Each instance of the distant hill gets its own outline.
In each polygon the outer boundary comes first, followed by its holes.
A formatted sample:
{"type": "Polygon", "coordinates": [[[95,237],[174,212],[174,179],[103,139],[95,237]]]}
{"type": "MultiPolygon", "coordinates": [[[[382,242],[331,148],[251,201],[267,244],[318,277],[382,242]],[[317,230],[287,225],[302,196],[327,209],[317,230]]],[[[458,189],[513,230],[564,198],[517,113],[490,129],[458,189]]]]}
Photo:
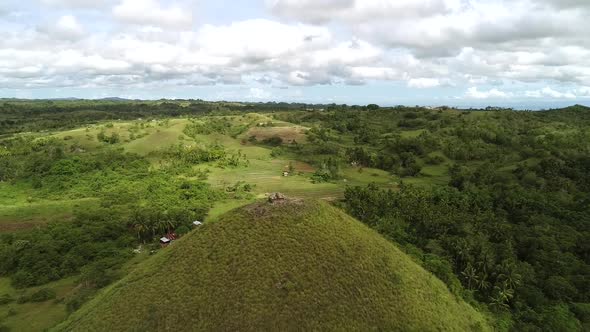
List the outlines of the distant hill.
{"type": "Polygon", "coordinates": [[[215,222],[203,225],[144,263],[128,276],[108,288],[54,330],[61,331],[273,331],[297,330],[472,331],[491,330],[483,316],[463,301],[453,296],[442,282],[416,264],[390,242],[341,211],[323,202],[286,200],[273,203],[259,203],[231,211],[215,222]]]}
{"type": "Polygon", "coordinates": [[[580,124],[580,122],[590,124],[590,107],[579,104],[563,108],[550,110],[542,112],[538,112],[539,115],[544,116],[554,121],[573,122],[580,124]]]}
{"type": "Polygon", "coordinates": [[[118,97],[107,97],[98,99],[95,100],[104,101],[131,101],[131,99],[122,98],[118,97]]]}

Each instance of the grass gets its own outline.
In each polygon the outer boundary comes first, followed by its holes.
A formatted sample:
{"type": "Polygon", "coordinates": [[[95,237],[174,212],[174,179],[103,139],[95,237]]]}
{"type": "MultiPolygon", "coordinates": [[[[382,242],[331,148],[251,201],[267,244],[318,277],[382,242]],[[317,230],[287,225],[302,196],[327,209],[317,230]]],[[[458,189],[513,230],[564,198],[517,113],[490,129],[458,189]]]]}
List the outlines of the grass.
{"type": "Polygon", "coordinates": [[[136,153],[142,155],[146,155],[150,152],[165,148],[177,143],[180,142],[179,137],[183,135],[185,143],[189,144],[193,141],[189,137],[183,134],[183,131],[188,121],[184,119],[176,119],[174,120],[170,120],[168,126],[157,126],[157,121],[154,128],[148,128],[145,132],[147,136],[134,140],[124,145],[125,151],[136,153]]]}
{"type": "Polygon", "coordinates": [[[76,206],[95,203],[94,199],[66,200],[61,201],[47,200],[39,200],[31,198],[32,190],[26,184],[20,183],[13,185],[6,183],[0,183],[0,232],[10,232],[28,229],[46,224],[53,221],[68,220],[72,217],[73,211],[76,206]]]}
{"type": "Polygon", "coordinates": [[[0,305],[0,315],[1,323],[13,331],[29,331],[33,332],[40,331],[44,331],[62,321],[67,317],[66,306],[58,300],[65,297],[74,290],[76,285],[75,277],[63,279],[40,287],[31,288],[24,290],[16,290],[10,286],[10,280],[7,278],[0,278],[0,295],[6,294],[16,299],[23,294],[30,294],[42,288],[48,288],[55,291],[57,301],[53,299],[42,302],[30,302],[19,304],[15,302],[0,305]]]}
{"type": "Polygon", "coordinates": [[[301,143],[306,142],[306,136],[305,134],[306,128],[299,126],[278,126],[274,127],[256,127],[250,128],[248,132],[245,135],[245,137],[249,137],[254,136],[259,141],[275,136],[281,137],[283,141],[290,143],[294,141],[301,143]]]}
{"type": "Polygon", "coordinates": [[[372,330],[441,331],[489,330],[486,319],[474,309],[450,293],[442,282],[416,264],[389,241],[334,207],[315,201],[288,201],[281,203],[259,203],[231,211],[212,223],[207,223],[139,265],[131,274],[108,288],[54,330],[59,331],[107,331],[158,330],[194,331],[223,330],[259,331],[264,330],[372,330]]]}
{"type": "Polygon", "coordinates": [[[207,222],[215,221],[219,219],[220,216],[226,213],[231,210],[247,205],[255,201],[254,199],[226,199],[228,200],[221,201],[217,203],[213,206],[208,213],[207,218],[207,222]]]}
{"type": "Polygon", "coordinates": [[[406,138],[415,138],[419,136],[423,133],[427,131],[426,129],[418,129],[416,130],[408,130],[400,131],[400,133],[401,137],[406,138]]]}
{"type": "Polygon", "coordinates": [[[253,192],[262,197],[265,193],[276,192],[281,192],[293,196],[330,197],[339,194],[342,190],[342,186],[334,183],[326,183],[316,184],[312,183],[308,175],[309,165],[301,163],[295,164],[296,173],[302,171],[303,175],[293,175],[285,178],[282,174],[285,167],[289,165],[290,160],[275,159],[267,160],[250,159],[250,165],[246,167],[220,169],[210,168],[211,172],[209,176],[208,182],[217,187],[223,187],[240,181],[244,181],[255,186],[253,192]]]}
{"type": "Polygon", "coordinates": [[[179,137],[182,136],[188,142],[192,142],[191,138],[183,134],[184,128],[189,121],[186,119],[172,119],[165,121],[153,121],[139,120],[127,122],[113,121],[107,123],[92,125],[88,127],[54,133],[52,137],[62,139],[70,146],[75,144],[86,151],[91,151],[99,149],[108,145],[97,140],[97,135],[103,130],[107,136],[117,133],[120,137],[120,142],[113,145],[116,147],[123,147],[126,151],[144,155],[156,150],[165,148],[171,145],[180,142],[179,137]],[[137,138],[131,138],[132,133],[137,138]]]}

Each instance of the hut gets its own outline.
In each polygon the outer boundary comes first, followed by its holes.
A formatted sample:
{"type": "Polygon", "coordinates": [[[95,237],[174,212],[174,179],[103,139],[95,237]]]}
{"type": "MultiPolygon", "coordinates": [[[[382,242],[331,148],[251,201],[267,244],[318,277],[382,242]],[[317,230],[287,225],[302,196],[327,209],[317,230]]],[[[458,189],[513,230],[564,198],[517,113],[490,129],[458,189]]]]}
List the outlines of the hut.
{"type": "Polygon", "coordinates": [[[164,247],[168,246],[171,242],[171,240],[170,239],[166,237],[162,237],[161,239],[160,237],[160,243],[162,247],[164,247]]]}

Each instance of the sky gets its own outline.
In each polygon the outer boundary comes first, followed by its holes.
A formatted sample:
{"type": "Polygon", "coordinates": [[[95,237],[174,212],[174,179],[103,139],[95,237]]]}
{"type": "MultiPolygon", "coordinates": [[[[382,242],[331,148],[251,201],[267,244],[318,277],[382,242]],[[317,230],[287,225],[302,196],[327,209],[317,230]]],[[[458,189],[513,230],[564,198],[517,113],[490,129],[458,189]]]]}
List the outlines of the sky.
{"type": "Polygon", "coordinates": [[[187,98],[211,100],[274,101],[347,104],[485,106],[489,105],[536,109],[590,103],[590,0],[226,0],[1,0],[0,5],[0,98],[93,98],[116,97],[138,99],[187,98]]]}

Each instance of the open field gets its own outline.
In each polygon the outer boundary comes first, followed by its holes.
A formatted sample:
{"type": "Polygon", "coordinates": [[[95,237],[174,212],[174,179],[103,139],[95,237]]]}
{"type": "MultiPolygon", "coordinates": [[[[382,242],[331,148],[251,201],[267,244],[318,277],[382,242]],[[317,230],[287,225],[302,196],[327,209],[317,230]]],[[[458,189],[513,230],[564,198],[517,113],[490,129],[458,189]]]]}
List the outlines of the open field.
{"type": "Polygon", "coordinates": [[[20,185],[13,186],[6,183],[0,183],[0,232],[12,232],[39,226],[43,226],[49,222],[68,220],[72,217],[73,209],[77,207],[91,204],[96,201],[92,199],[67,200],[59,201],[34,198],[34,190],[28,186],[20,185]]]}
{"type": "MultiPolygon", "coordinates": [[[[216,188],[224,188],[238,182],[242,182],[252,185],[254,197],[260,198],[272,192],[281,192],[293,197],[312,197],[330,200],[341,199],[346,186],[362,186],[372,182],[383,188],[397,188],[401,179],[382,170],[347,166],[342,169],[342,179],[334,181],[321,183],[313,183],[310,178],[315,169],[312,165],[298,160],[296,156],[284,155],[277,157],[270,156],[273,148],[248,142],[248,138],[255,135],[257,142],[275,136],[281,137],[284,142],[306,143],[305,131],[309,128],[277,120],[263,114],[249,113],[241,116],[232,116],[210,117],[214,119],[226,119],[234,126],[245,126],[250,128],[235,138],[224,134],[216,133],[188,136],[184,131],[185,127],[192,122],[188,119],[113,121],[91,125],[81,128],[51,133],[50,136],[64,141],[69,150],[75,153],[88,153],[110,148],[111,145],[99,141],[96,136],[103,132],[105,136],[117,135],[119,139],[112,147],[118,148],[147,157],[156,168],[160,159],[153,152],[163,151],[172,145],[179,144],[189,145],[198,144],[221,144],[229,151],[244,153],[249,163],[248,166],[219,168],[213,163],[205,163],[194,166],[194,171],[208,171],[207,182],[216,188]],[[283,172],[289,169],[290,164],[294,169],[287,177],[283,176],[283,172]]],[[[92,199],[53,201],[32,198],[34,190],[29,187],[17,187],[0,183],[5,190],[0,191],[0,231],[10,231],[29,228],[58,220],[68,220],[71,216],[73,207],[92,203],[92,199]]],[[[415,178],[405,178],[404,182],[426,185],[438,184],[448,181],[445,164],[436,166],[427,166],[422,171],[422,176],[415,178]]],[[[213,217],[230,208],[246,204],[252,200],[239,200],[217,203],[209,215],[213,217]]],[[[424,130],[402,131],[403,137],[418,137],[424,130]]],[[[343,142],[353,143],[350,137],[343,137],[343,142]]]]}
{"type": "Polygon", "coordinates": [[[0,278],[0,296],[8,296],[14,300],[9,303],[0,305],[0,323],[14,331],[27,331],[34,332],[46,330],[67,317],[66,305],[62,300],[74,292],[77,284],[75,276],[47,284],[41,287],[34,287],[23,290],[18,290],[11,287],[9,278],[0,278]],[[40,302],[35,302],[17,303],[18,298],[24,295],[29,295],[41,289],[52,289],[56,295],[55,299],[51,299],[40,302]]]}
{"type": "Polygon", "coordinates": [[[269,138],[276,136],[281,137],[284,142],[288,143],[292,143],[295,141],[299,143],[304,143],[306,140],[305,131],[308,129],[300,126],[284,126],[262,127],[259,126],[251,128],[246,132],[245,137],[255,137],[258,141],[262,141],[269,138]]]}

